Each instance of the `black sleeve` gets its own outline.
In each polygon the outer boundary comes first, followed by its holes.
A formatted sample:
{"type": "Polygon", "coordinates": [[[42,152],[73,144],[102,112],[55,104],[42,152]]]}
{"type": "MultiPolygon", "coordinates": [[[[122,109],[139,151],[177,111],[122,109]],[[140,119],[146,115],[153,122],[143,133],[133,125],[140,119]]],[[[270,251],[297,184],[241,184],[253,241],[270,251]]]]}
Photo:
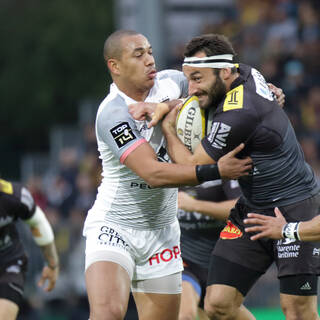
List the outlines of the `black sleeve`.
{"type": "Polygon", "coordinates": [[[7,193],[7,207],[9,211],[10,209],[10,214],[16,218],[19,218],[24,220],[29,219],[34,215],[36,205],[32,196],[30,192],[27,188],[23,186],[19,183],[12,183],[13,191],[11,195],[7,193]]]}
{"type": "Polygon", "coordinates": [[[248,112],[248,110],[242,109],[240,110],[233,110],[225,112],[222,112],[214,117],[210,134],[201,141],[202,145],[210,157],[216,161],[221,157],[236,147],[241,143],[246,143],[254,133],[258,123],[257,115],[248,112]]]}
{"type": "Polygon", "coordinates": [[[241,190],[239,184],[237,180],[224,180],[222,184],[222,187],[225,195],[228,200],[230,200],[238,198],[241,196],[241,190]]]}

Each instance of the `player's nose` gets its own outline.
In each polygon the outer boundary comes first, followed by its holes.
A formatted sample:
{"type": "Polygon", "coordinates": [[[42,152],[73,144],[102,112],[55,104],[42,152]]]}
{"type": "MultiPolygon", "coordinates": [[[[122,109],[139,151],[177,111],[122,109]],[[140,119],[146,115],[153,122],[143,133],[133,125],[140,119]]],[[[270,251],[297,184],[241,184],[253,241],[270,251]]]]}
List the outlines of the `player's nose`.
{"type": "Polygon", "coordinates": [[[195,83],[191,81],[189,81],[188,92],[189,96],[196,95],[198,91],[198,89],[195,83]]]}

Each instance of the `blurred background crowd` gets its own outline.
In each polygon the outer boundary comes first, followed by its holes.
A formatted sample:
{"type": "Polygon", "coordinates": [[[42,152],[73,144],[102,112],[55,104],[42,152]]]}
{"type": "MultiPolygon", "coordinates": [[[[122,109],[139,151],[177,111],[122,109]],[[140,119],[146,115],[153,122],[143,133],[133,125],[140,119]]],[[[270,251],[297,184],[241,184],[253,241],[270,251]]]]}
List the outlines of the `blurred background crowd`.
{"type": "MultiPolygon", "coordinates": [[[[153,1],[126,0],[120,1],[104,0],[85,3],[58,0],[51,4],[38,1],[14,1],[2,0],[0,11],[2,43],[0,53],[1,72],[0,77],[0,121],[2,132],[0,139],[1,144],[0,173],[4,179],[21,181],[27,185],[38,203],[46,213],[55,231],[57,247],[61,258],[61,275],[55,290],[49,294],[44,294],[34,285],[43,264],[40,253],[23,224],[19,224],[30,258],[25,305],[18,318],[23,319],[87,319],[88,315],[84,281],[84,240],[82,236],[83,221],[95,198],[101,170],[96,147],[94,127],[95,114],[100,100],[106,95],[110,81],[102,57],[103,42],[111,32],[120,27],[135,27],[133,6],[142,6],[153,1]],[[122,19],[126,15],[131,19],[122,19]]],[[[251,0],[207,1],[167,0],[162,7],[167,36],[159,67],[181,69],[184,45],[192,36],[203,33],[222,33],[230,38],[238,55],[236,60],[258,68],[268,81],[283,89],[286,95],[285,109],[291,119],[308,162],[320,178],[320,58],[320,0],[251,0]],[[181,11],[186,16],[184,20],[180,15],[181,11]]],[[[279,306],[278,287],[273,268],[257,284],[246,300],[246,305],[250,308],[279,306]]],[[[148,34],[148,25],[144,25],[146,34],[152,44],[155,39],[148,34]]]]}

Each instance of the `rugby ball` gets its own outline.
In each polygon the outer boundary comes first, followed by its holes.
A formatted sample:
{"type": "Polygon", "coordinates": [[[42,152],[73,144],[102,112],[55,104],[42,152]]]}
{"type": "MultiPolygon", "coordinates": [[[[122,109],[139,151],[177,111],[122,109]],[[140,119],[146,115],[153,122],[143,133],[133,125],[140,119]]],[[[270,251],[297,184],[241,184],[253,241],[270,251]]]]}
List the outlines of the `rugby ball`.
{"type": "Polygon", "coordinates": [[[206,133],[206,122],[205,111],[199,107],[199,99],[195,96],[190,96],[184,101],[183,105],[179,111],[177,115],[176,122],[176,132],[178,137],[183,144],[192,152],[194,152],[196,148],[206,133]]]}

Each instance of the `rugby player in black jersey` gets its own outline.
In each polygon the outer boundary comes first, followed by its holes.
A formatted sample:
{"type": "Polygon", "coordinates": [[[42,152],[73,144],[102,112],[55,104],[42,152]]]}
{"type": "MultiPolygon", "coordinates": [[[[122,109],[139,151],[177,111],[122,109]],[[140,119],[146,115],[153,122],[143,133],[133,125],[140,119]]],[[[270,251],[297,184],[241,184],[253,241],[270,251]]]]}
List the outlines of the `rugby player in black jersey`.
{"type": "Polygon", "coordinates": [[[198,96],[201,108],[214,108],[215,112],[211,132],[202,141],[193,154],[188,151],[176,136],[175,125],[176,109],[172,110],[163,121],[163,128],[167,141],[170,156],[174,163],[209,164],[197,171],[199,181],[208,175],[219,176],[219,171],[215,164],[221,157],[241,142],[245,143],[246,147],[242,155],[252,157],[254,167],[250,175],[238,179],[243,194],[230,214],[227,226],[223,230],[212,254],[205,303],[206,312],[211,319],[251,319],[251,316],[241,314],[240,307],[247,293],[262,274],[276,261],[280,286],[280,303],[286,319],[319,320],[317,312],[317,276],[319,272],[320,260],[316,253],[319,246],[316,242],[301,242],[294,239],[275,241],[270,239],[250,240],[251,234],[246,233],[243,221],[251,211],[265,215],[273,215],[274,207],[278,206],[288,222],[309,220],[318,215],[320,203],[319,188],[312,170],[304,160],[303,154],[287,116],[274,99],[262,75],[255,69],[243,64],[236,64],[234,60],[235,53],[229,40],[221,35],[210,34],[193,38],[186,47],[183,70],[189,82],[189,94],[198,96]]]}
{"type": "Polygon", "coordinates": [[[188,187],[179,192],[178,197],[178,215],[181,231],[181,252],[184,266],[184,270],[182,274],[182,291],[179,315],[179,320],[194,319],[204,320],[208,319],[203,310],[203,305],[210,259],[210,253],[213,249],[226,222],[230,213],[241,193],[239,185],[236,180],[219,180],[209,181],[195,187],[188,187]]]}
{"type": "Polygon", "coordinates": [[[24,286],[27,268],[27,256],[20,239],[15,223],[19,219],[28,224],[31,230],[34,240],[40,248],[46,261],[41,277],[38,283],[39,287],[45,285],[45,291],[51,291],[55,286],[59,272],[59,261],[54,241],[54,235],[52,229],[43,212],[35,203],[33,198],[29,191],[19,183],[13,183],[0,179],[0,320],[12,320],[16,319],[23,297],[24,286]]]}

